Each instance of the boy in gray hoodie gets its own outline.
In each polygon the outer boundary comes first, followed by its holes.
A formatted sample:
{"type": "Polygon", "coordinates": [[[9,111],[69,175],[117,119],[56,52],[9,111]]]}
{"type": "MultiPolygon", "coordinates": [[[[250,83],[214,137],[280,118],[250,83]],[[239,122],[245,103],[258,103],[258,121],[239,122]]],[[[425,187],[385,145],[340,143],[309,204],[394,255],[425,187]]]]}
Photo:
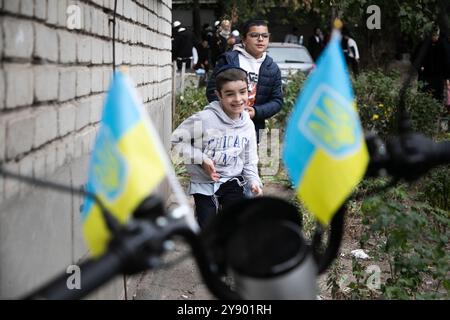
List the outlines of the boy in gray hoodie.
{"type": "Polygon", "coordinates": [[[201,228],[217,213],[220,204],[224,209],[232,203],[244,197],[243,190],[244,184],[256,196],[262,195],[262,184],[258,174],[257,166],[258,162],[256,137],[254,125],[245,109],[248,98],[247,75],[244,70],[235,66],[225,65],[216,72],[216,94],[220,101],[213,101],[201,111],[186,119],[172,134],[172,147],[176,154],[181,155],[190,177],[189,194],[194,196],[197,219],[201,228]]]}

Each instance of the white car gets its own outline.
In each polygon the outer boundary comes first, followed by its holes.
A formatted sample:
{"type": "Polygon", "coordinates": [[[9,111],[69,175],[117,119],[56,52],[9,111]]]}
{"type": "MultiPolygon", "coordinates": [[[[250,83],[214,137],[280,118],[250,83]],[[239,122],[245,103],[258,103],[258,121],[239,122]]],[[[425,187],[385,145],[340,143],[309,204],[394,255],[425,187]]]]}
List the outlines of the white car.
{"type": "Polygon", "coordinates": [[[267,52],[270,57],[276,62],[280,69],[282,78],[284,83],[286,79],[290,74],[298,72],[304,72],[305,74],[309,74],[309,72],[315,68],[314,62],[306,47],[296,44],[276,42],[273,42],[269,44],[267,52]]]}

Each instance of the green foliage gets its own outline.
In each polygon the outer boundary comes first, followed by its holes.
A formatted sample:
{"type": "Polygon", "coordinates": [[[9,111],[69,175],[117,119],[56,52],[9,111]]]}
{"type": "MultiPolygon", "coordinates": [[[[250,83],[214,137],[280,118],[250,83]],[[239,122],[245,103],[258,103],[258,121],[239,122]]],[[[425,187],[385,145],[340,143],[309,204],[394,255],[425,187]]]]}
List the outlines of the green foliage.
{"type": "Polygon", "coordinates": [[[379,71],[362,73],[353,83],[359,114],[364,128],[369,131],[373,130],[383,135],[391,133],[394,126],[394,112],[396,109],[398,94],[398,74],[394,73],[386,75],[379,71]]]}
{"type": "Polygon", "coordinates": [[[273,128],[277,128],[281,130],[284,130],[287,120],[293,108],[307,77],[304,73],[299,72],[289,76],[286,83],[283,88],[284,99],[284,103],[280,111],[274,116],[268,120],[268,125],[266,126],[270,129],[273,128]]]}
{"type": "Polygon", "coordinates": [[[448,166],[436,169],[431,172],[421,181],[421,185],[423,200],[427,201],[431,205],[440,209],[450,211],[450,167],[448,166]]]}
{"type": "Polygon", "coordinates": [[[364,235],[361,241],[362,246],[372,250],[374,258],[380,263],[388,261],[389,269],[389,277],[381,286],[381,290],[385,298],[394,299],[410,299],[439,298],[448,299],[449,291],[448,282],[450,254],[448,248],[450,233],[450,219],[449,212],[433,207],[426,203],[418,202],[404,186],[400,186],[383,195],[365,200],[362,205],[363,223],[365,227],[364,235]]]}
{"type": "MultiPolygon", "coordinates": [[[[394,72],[385,74],[379,70],[362,73],[353,83],[358,109],[363,127],[369,131],[373,130],[382,136],[386,136],[395,132],[396,126],[396,116],[400,87],[399,74],[394,72]]],[[[438,128],[438,121],[441,111],[441,107],[439,103],[429,95],[425,93],[413,90],[408,90],[405,101],[407,110],[411,118],[413,129],[424,134],[431,136],[437,132],[438,128]]]]}
{"type": "Polygon", "coordinates": [[[197,112],[202,110],[208,103],[205,92],[205,88],[187,87],[183,94],[177,95],[176,100],[176,109],[175,114],[173,114],[174,125],[174,129],[180,125],[185,119],[197,112]]]}

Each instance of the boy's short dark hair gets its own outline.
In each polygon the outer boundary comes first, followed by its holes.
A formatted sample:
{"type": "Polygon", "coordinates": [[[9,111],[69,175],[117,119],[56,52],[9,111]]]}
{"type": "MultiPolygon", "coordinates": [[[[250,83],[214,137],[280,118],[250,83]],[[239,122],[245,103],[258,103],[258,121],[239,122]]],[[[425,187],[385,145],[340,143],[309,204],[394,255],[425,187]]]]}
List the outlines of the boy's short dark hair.
{"type": "Polygon", "coordinates": [[[244,37],[245,38],[251,27],[256,26],[263,26],[268,27],[268,23],[266,20],[258,19],[252,19],[247,21],[246,21],[242,28],[242,37],[244,37]]]}
{"type": "Polygon", "coordinates": [[[247,75],[246,71],[238,67],[228,66],[224,66],[217,71],[215,81],[216,79],[216,89],[220,92],[223,87],[225,83],[232,81],[243,81],[247,83],[247,75]]]}

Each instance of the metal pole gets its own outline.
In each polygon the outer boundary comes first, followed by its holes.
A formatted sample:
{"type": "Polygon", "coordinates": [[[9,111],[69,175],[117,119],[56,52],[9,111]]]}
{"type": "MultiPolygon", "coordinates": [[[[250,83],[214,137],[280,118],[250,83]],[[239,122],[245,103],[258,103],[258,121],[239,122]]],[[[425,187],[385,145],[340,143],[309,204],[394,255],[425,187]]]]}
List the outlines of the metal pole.
{"type": "Polygon", "coordinates": [[[181,79],[181,93],[185,92],[184,91],[185,81],[185,74],[186,66],[186,62],[182,62],[181,79]]]}
{"type": "Polygon", "coordinates": [[[115,34],[116,20],[117,1],[118,0],[115,0],[114,3],[113,20],[112,19],[113,26],[112,45],[112,51],[113,75],[115,71],[115,61],[116,63],[115,56],[115,40],[116,32],[115,34]]]}
{"type": "Polygon", "coordinates": [[[176,110],[176,99],[177,87],[176,82],[177,72],[177,68],[176,61],[173,61],[172,68],[172,116],[171,114],[172,120],[172,124],[171,131],[173,131],[175,123],[174,122],[174,118],[176,110]]]}

